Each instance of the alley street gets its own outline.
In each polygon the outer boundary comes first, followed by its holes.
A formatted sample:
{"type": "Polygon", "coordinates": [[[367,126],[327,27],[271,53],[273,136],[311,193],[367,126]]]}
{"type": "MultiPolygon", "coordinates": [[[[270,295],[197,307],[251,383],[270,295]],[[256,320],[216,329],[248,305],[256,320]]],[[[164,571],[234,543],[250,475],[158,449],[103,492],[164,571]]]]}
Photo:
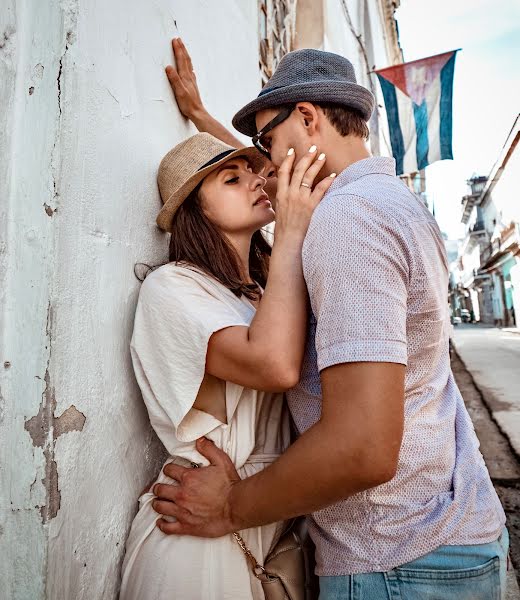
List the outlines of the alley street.
{"type": "MultiPolygon", "coordinates": [[[[520,415],[520,396],[518,388],[520,384],[520,334],[503,332],[493,328],[486,328],[476,325],[463,325],[455,328],[454,347],[452,354],[452,369],[475,427],[481,450],[497,492],[505,509],[510,537],[510,553],[519,581],[520,555],[520,437],[509,419],[513,415],[512,421],[520,415]],[[508,436],[502,426],[507,425],[508,436]],[[514,438],[516,447],[510,442],[514,438]]],[[[515,578],[515,573],[510,571],[508,600],[520,600],[520,594],[515,578]]]]}
{"type": "Polygon", "coordinates": [[[453,340],[459,356],[474,379],[477,386],[485,396],[485,401],[494,419],[511,444],[517,456],[520,457],[520,334],[506,331],[495,328],[478,325],[467,324],[455,326],[453,340]]]}

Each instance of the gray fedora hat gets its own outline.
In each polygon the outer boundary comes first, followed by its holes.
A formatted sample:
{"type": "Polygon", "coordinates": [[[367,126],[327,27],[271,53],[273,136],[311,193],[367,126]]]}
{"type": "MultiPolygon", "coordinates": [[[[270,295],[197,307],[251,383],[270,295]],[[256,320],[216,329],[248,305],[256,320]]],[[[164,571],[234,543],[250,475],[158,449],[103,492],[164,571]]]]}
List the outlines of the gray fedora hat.
{"type": "Polygon", "coordinates": [[[315,102],[328,102],[335,103],[359,110],[365,121],[369,120],[374,107],[374,96],[369,90],[357,83],[353,66],[349,60],[337,54],[314,49],[302,49],[288,53],[283,57],[274,73],[256,99],[244,106],[233,118],[232,124],[238,131],[251,137],[257,133],[255,114],[262,110],[282,105],[304,101],[315,102]]]}

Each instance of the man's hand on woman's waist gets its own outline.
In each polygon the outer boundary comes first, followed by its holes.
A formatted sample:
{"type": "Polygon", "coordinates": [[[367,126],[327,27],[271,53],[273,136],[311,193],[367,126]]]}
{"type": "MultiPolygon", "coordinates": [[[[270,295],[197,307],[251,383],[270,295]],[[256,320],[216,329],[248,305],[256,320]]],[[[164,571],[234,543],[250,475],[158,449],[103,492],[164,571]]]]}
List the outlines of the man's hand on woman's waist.
{"type": "Polygon", "coordinates": [[[189,535],[201,537],[219,537],[239,529],[238,524],[233,522],[230,499],[232,488],[240,479],[234,465],[228,455],[218,448],[208,439],[202,438],[197,441],[197,450],[210,461],[210,466],[193,469],[169,463],[163,469],[164,474],[180,483],[176,486],[168,484],[155,484],[153,491],[157,498],[153,503],[154,510],[162,515],[176,518],[177,522],[169,522],[162,518],[157,521],[157,525],[165,534],[189,535]]]}

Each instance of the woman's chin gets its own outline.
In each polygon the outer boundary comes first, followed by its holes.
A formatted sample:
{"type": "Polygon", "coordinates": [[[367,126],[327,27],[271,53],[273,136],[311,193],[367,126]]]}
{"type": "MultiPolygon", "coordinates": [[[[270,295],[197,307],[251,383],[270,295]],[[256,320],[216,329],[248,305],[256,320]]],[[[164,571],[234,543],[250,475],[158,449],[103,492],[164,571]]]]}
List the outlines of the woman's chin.
{"type": "Polygon", "coordinates": [[[273,209],[271,208],[267,211],[268,213],[268,215],[261,225],[262,227],[271,223],[275,221],[275,213],[273,209]]]}

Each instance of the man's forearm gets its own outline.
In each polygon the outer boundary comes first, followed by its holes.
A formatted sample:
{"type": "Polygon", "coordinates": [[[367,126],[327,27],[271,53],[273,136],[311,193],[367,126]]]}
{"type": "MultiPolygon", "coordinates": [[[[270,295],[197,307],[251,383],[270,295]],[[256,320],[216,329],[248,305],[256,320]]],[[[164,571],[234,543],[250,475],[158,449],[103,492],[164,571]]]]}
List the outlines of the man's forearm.
{"type": "Polygon", "coordinates": [[[325,426],[319,422],[298,439],[277,461],[261,472],[234,485],[231,494],[231,510],[233,522],[241,529],[270,523],[309,513],[334,503],[354,494],[383,483],[383,478],[379,474],[372,471],[367,452],[359,450],[368,442],[362,439],[357,431],[336,430],[325,426]],[[347,451],[334,452],[336,435],[346,440],[350,435],[352,442],[347,451]]]}
{"type": "Polygon", "coordinates": [[[190,116],[190,119],[199,131],[209,133],[218,139],[236,148],[241,148],[245,147],[243,143],[236,138],[229,130],[205,110],[202,110],[190,116]]]}
{"type": "Polygon", "coordinates": [[[360,492],[382,484],[393,478],[396,474],[404,424],[404,386],[405,366],[398,363],[341,363],[321,371],[321,383],[323,396],[321,420],[309,429],[274,463],[263,471],[252,477],[233,484],[230,491],[229,510],[233,523],[242,528],[274,522],[295,516],[310,513],[360,492]]]}
{"type": "Polygon", "coordinates": [[[159,513],[178,518],[176,523],[161,522],[160,527],[164,533],[217,537],[229,532],[279,521],[299,515],[308,514],[355,494],[390,481],[398,471],[399,456],[404,430],[404,395],[405,365],[397,363],[354,362],[337,364],[326,368],[320,373],[323,395],[321,419],[307,431],[273,464],[254,476],[241,480],[230,458],[211,442],[197,440],[197,450],[210,461],[212,468],[191,471],[175,465],[166,465],[164,473],[180,482],[180,486],[156,485],[155,494],[166,501],[155,502],[154,507],[159,513]]]}

